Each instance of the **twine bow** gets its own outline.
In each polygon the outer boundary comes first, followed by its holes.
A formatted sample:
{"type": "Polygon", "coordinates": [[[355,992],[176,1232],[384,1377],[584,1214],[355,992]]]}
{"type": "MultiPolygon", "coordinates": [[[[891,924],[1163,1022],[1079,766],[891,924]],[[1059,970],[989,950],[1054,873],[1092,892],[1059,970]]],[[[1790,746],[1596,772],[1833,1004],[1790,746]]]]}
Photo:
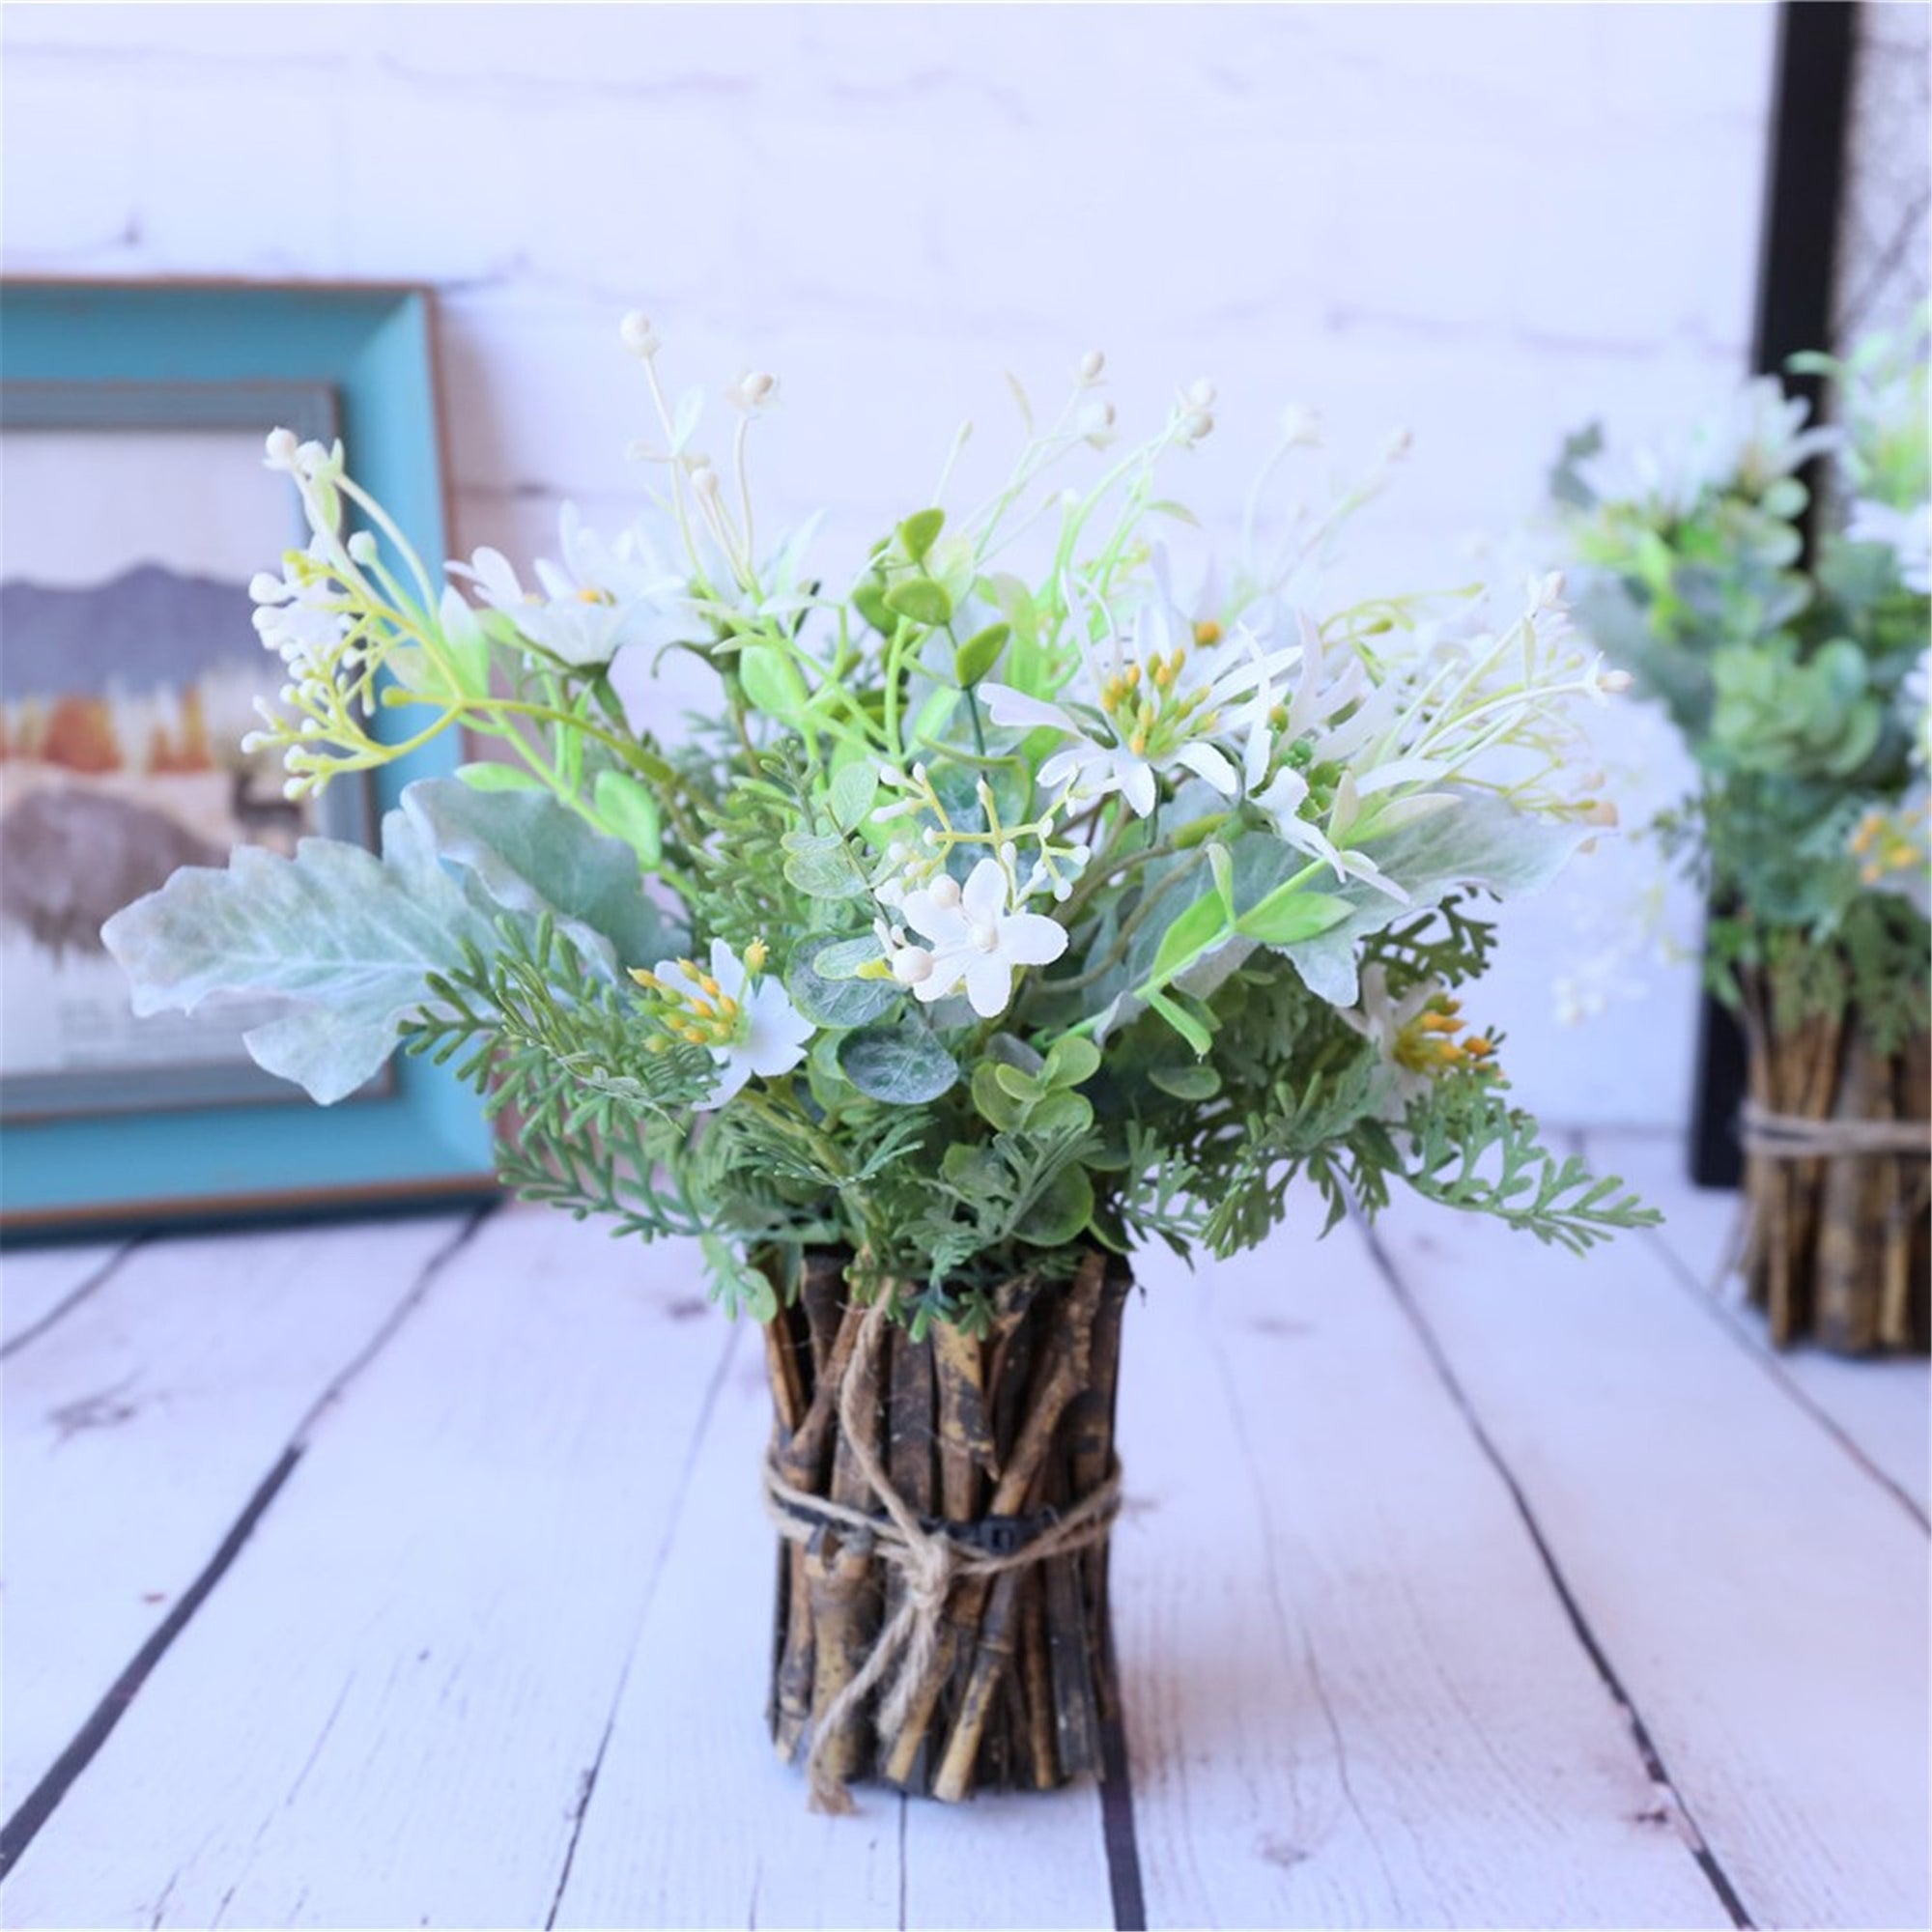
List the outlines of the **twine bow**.
{"type": "Polygon", "coordinates": [[[849,1793],[827,1760],[833,1742],[888,1673],[897,1668],[879,1710],[878,1726],[885,1735],[895,1735],[934,1662],[943,1634],[945,1609],[954,1583],[967,1577],[990,1577],[1092,1546],[1104,1537],[1122,1502],[1118,1463],[1090,1494],[1068,1507],[1018,1548],[1001,1553],[964,1548],[943,1526],[929,1529],[897,1490],[871,1442],[857,1403],[867,1383],[890,1318],[890,1303],[882,1298],[865,1314],[839,1388],[838,1417],[844,1442],[885,1514],[882,1518],[800,1490],[784,1481],[769,1458],[762,1473],[767,1512],[781,1538],[807,1544],[820,1526],[835,1525],[871,1537],[878,1559],[895,1567],[904,1579],[903,1596],[862,1664],[815,1724],[806,1766],[812,1808],[841,1814],[855,1809],[849,1793]]]}
{"type": "Polygon", "coordinates": [[[1922,1158],[1932,1157],[1932,1123],[1922,1120],[1817,1119],[1778,1112],[1746,1099],[1739,1113],[1740,1141],[1750,1154],[1779,1159],[1877,1155],[1893,1155],[1922,1158]]]}

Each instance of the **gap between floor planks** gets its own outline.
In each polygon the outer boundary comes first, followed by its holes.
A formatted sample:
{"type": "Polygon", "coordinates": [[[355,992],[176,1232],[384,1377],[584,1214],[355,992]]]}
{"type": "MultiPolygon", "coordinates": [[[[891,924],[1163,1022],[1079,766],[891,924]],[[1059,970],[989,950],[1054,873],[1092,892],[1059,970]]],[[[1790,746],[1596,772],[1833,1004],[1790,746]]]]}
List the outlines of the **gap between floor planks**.
{"type": "MultiPolygon", "coordinates": [[[[10,1435],[51,1421],[63,1473],[89,1489],[89,1465],[74,1466],[76,1451],[100,1451],[94,1463],[106,1465],[90,1528],[105,1535],[115,1516],[123,1526],[103,1547],[63,1548],[62,1525],[86,1531],[92,1512],[72,1497],[52,1512],[56,1541],[44,1548],[45,1503],[10,1504],[8,1646],[45,1644],[30,1670],[13,1666],[8,1743],[8,1818],[0,1827],[0,1877],[10,1869],[115,1727],[143,1682],[215,1585],[298,1462],[318,1420],[392,1336],[478,1222],[473,1214],[460,1222],[406,1223],[410,1244],[430,1246],[398,1295],[371,1297],[368,1329],[354,1331],[355,1301],[344,1308],[344,1353],[321,1371],[321,1390],[254,1385],[276,1348],[254,1356],[175,1363],[191,1384],[185,1404],[180,1389],[142,1385],[152,1360],[138,1360],[106,1395],[125,1394],[110,1406],[99,1391],[43,1415],[22,1411],[23,1391],[10,1388],[10,1435]],[[192,1427],[194,1399],[220,1398],[233,1381],[247,1381],[249,1398],[264,1402],[252,1437],[266,1462],[220,1471],[199,1454],[181,1471],[156,1455],[142,1409],[159,1405],[165,1422],[192,1427]],[[197,1492],[217,1477],[241,1502],[230,1516],[219,1494],[197,1493],[168,1521],[121,1494],[128,1430],[139,1439],[139,1468],[151,1486],[175,1475],[197,1492]],[[38,1602],[69,1573],[60,1605],[38,1602]],[[66,1705],[67,1734],[59,1708],[38,1708],[49,1691],[66,1705]]],[[[190,1288],[233,1276],[249,1256],[309,1252],[320,1261],[346,1242],[368,1242],[357,1224],[128,1244],[113,1252],[31,1326],[15,1332],[11,1356],[39,1342],[39,1353],[11,1373],[58,1383],[65,1367],[90,1381],[156,1315],[179,1332],[182,1305],[166,1276],[171,1267],[188,1267],[190,1288]],[[121,1321],[104,1311],[94,1338],[78,1332],[111,1280],[117,1296],[134,1303],[121,1321]],[[137,1255],[147,1258],[137,1279],[121,1268],[137,1255]],[[65,1342],[75,1363],[57,1358],[65,1342]]],[[[34,1433],[10,1452],[10,1477],[21,1481],[21,1462],[43,1446],[34,1433]]],[[[222,1334],[232,1313],[218,1297],[197,1313],[222,1334]]]]}
{"type": "MultiPolygon", "coordinates": [[[[1406,1209],[1387,1216],[1378,1232],[1436,1342],[1533,1506],[1604,1647],[1635,1696],[1728,1879],[1752,1914],[1767,1923],[1920,1923],[1925,1918],[1926,1770],[1923,1532],[1883,1485],[1695,1307],[1653,1242],[1621,1240],[1581,1265],[1552,1254],[1533,1293],[1505,1297],[1507,1231],[1471,1226],[1459,1239],[1406,1209]]],[[[1666,1208],[1682,1186],[1656,1188],[1666,1208]]]]}
{"type": "Polygon", "coordinates": [[[1782,1352],[1771,1345],[1762,1316],[1739,1301],[1734,1266],[1742,1233],[1742,1198],[1736,1191],[1696,1188],[1685,1174],[1686,1151],[1678,1137],[1633,1131],[1587,1130],[1570,1137],[1598,1173],[1618,1173],[1646,1199],[1664,1206],[1665,1221],[1645,1236],[1664,1259],[1674,1280],[1750,1357],[1765,1375],[1925,1530],[1929,1529],[1927,1490],[1932,1490],[1932,1367],[1923,1356],[1842,1358],[1804,1346],[1782,1352]]]}

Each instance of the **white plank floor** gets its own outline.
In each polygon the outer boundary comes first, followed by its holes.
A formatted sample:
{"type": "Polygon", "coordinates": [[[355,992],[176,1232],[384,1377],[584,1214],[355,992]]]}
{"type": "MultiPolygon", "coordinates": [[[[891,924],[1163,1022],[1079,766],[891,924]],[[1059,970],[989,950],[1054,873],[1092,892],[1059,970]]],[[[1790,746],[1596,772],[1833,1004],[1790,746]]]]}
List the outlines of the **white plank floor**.
{"type": "Polygon", "coordinates": [[[1121,1430],[1130,1498],[1117,1541],[1117,1630],[1127,1702],[1125,1781],[950,1809],[867,1791],[856,1820],[814,1818],[761,1732],[772,1556],[753,1480],[767,1415],[758,1350],[702,1304],[685,1255],[635,1249],[537,1210],[9,1255],[0,1268],[5,1409],[0,1921],[9,1926],[1923,1926],[1927,1921],[1927,1370],[1769,1354],[1719,1281],[1733,1203],[1685,1186],[1672,1141],[1603,1135],[1590,1148],[1670,1211],[1669,1226],[1579,1265],[1477,1224],[1406,1209],[1316,1245],[1306,1226],[1196,1278],[1155,1262],[1130,1318],[1121,1430]]]}

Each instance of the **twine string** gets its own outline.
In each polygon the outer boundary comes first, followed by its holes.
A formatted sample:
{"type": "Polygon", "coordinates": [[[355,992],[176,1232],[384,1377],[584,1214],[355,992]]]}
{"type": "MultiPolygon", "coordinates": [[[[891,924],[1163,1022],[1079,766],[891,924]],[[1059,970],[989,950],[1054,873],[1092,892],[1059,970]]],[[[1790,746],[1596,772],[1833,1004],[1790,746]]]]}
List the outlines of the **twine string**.
{"type": "Polygon", "coordinates": [[[1776,1159],[1818,1158],[1865,1155],[1891,1155],[1923,1158],[1932,1157],[1932,1122],[1905,1120],[1817,1119],[1778,1112],[1746,1099],[1739,1113],[1740,1141],[1750,1154],[1776,1159]]]}
{"type": "Polygon", "coordinates": [[[806,1767],[812,1807],[829,1813],[853,1810],[851,1796],[828,1761],[832,1744],[889,1672],[895,1672],[877,1717],[882,1735],[896,1735],[935,1661],[943,1632],[944,1611],[954,1583],[965,1578],[988,1578],[1094,1545],[1104,1538],[1121,1505],[1119,1463],[1111,1467],[1102,1483],[1014,1550],[995,1552],[964,1548],[942,1527],[929,1529],[893,1483],[857,1409],[890,1320],[890,1304],[883,1298],[867,1311],[839,1389],[838,1419],[845,1444],[882,1509],[884,1519],[787,1485],[769,1458],[763,1468],[763,1492],[768,1514],[781,1538],[807,1544],[820,1526],[835,1525],[872,1537],[875,1556],[899,1571],[905,1586],[899,1604],[878,1634],[864,1662],[814,1724],[806,1767]]]}

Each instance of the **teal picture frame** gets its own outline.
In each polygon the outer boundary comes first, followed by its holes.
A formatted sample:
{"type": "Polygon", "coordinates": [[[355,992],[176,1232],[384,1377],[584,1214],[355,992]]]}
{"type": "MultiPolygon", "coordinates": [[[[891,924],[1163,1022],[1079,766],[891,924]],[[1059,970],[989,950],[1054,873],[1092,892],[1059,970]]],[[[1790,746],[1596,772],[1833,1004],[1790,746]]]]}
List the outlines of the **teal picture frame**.
{"type": "MultiPolygon", "coordinates": [[[[473,1094],[446,1070],[399,1056],[383,1090],[325,1110],[297,1094],[270,1104],[177,1105],[0,1123],[0,1239],[10,1243],[100,1232],[479,1201],[496,1196],[491,1130],[473,1094]]],[[[334,392],[342,438],[360,480],[384,502],[420,554],[434,560],[449,554],[436,376],[434,295],[424,287],[386,284],[137,283],[0,280],[0,378],[11,384],[325,385],[334,392]]],[[[370,805],[379,818],[413,779],[450,774],[463,759],[454,730],[374,774],[370,805]]]]}

